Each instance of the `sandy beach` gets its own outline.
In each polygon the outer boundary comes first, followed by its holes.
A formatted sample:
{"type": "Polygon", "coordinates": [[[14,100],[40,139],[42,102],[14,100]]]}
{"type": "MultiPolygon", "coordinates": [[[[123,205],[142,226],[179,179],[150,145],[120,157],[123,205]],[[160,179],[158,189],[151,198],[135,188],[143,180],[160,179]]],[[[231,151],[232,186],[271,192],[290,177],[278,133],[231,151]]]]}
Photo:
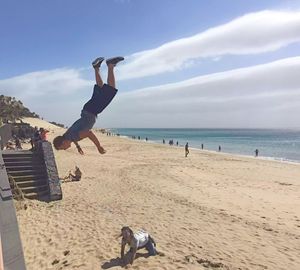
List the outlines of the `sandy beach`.
{"type": "MultiPolygon", "coordinates": [[[[161,145],[117,137],[112,137],[96,132],[100,142],[107,151],[106,155],[100,155],[93,144],[88,139],[81,142],[85,156],[79,155],[75,147],[66,151],[55,151],[60,178],[77,165],[83,173],[81,181],[62,183],[63,200],[49,203],[37,201],[27,201],[28,209],[17,212],[27,268],[31,270],[50,269],[122,269],[119,259],[120,253],[120,241],[117,237],[122,226],[128,225],[135,229],[146,228],[156,240],[158,250],[162,252],[161,256],[147,257],[145,251],[141,250],[133,265],[126,267],[132,269],[268,269],[297,270],[300,264],[300,164],[293,164],[201,151],[190,150],[190,155],[185,159],[183,147],[161,145]]],[[[50,129],[49,141],[57,134],[62,134],[63,129],[46,126],[46,122],[32,123],[50,129]]]]}

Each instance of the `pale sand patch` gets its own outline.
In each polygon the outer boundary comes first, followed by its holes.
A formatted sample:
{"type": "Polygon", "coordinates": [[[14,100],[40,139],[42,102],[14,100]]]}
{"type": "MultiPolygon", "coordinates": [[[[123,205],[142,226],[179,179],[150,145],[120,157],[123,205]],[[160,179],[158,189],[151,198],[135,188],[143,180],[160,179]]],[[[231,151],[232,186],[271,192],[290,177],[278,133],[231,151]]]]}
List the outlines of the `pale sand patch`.
{"type": "Polygon", "coordinates": [[[46,121],[38,118],[26,117],[25,117],[21,119],[24,123],[28,123],[29,124],[33,127],[37,126],[39,128],[43,128],[48,130],[52,132],[59,130],[64,130],[61,127],[57,126],[46,121]]]}
{"type": "MultiPolygon", "coordinates": [[[[273,269],[292,270],[300,269],[300,166],[298,165],[191,150],[189,157],[185,158],[183,148],[158,145],[116,137],[110,137],[96,133],[107,152],[105,155],[100,155],[90,141],[84,140],[81,145],[85,153],[84,157],[79,155],[75,147],[66,151],[55,151],[59,173],[62,177],[77,164],[83,172],[82,181],[62,184],[64,200],[50,203],[31,201],[27,210],[18,211],[19,225],[28,269],[122,269],[116,260],[120,252],[119,240],[115,239],[123,225],[129,225],[135,229],[146,228],[156,240],[158,249],[166,255],[146,258],[140,256],[131,268],[136,269],[273,269]]],[[[57,130],[49,135],[50,140],[64,130],[57,130]]]]}

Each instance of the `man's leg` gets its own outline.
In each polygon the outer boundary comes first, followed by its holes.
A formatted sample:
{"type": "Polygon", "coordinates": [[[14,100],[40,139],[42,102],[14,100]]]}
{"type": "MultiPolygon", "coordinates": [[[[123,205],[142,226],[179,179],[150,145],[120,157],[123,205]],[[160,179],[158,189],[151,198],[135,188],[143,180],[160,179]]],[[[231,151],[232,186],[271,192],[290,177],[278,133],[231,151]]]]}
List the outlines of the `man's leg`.
{"type": "Polygon", "coordinates": [[[96,84],[101,88],[103,87],[103,83],[102,79],[100,75],[100,68],[98,67],[99,68],[94,68],[95,72],[95,74],[96,84]]]}
{"type": "Polygon", "coordinates": [[[116,57],[108,59],[106,61],[108,68],[108,73],[107,84],[112,87],[115,88],[116,88],[114,72],[114,68],[117,64],[119,62],[124,60],[124,58],[122,57],[116,57]]]}
{"type": "Polygon", "coordinates": [[[108,76],[107,81],[108,85],[114,88],[116,88],[115,82],[114,69],[115,65],[111,64],[106,65],[108,66],[108,76]]]}
{"type": "Polygon", "coordinates": [[[95,77],[96,83],[101,89],[103,86],[103,81],[100,75],[100,68],[101,64],[104,59],[103,57],[98,57],[100,58],[95,59],[92,64],[94,68],[95,72],[95,77]]]}
{"type": "Polygon", "coordinates": [[[147,244],[145,246],[146,250],[148,251],[150,256],[154,256],[158,254],[157,253],[156,249],[151,241],[149,240],[147,244]]]}

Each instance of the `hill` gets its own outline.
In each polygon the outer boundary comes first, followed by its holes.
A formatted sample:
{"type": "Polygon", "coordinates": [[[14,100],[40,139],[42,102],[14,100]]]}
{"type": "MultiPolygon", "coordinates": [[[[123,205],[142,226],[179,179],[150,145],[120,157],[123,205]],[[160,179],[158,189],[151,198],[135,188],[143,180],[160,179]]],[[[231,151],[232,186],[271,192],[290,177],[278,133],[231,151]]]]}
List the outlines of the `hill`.
{"type": "Polygon", "coordinates": [[[4,122],[8,122],[9,121],[14,122],[19,119],[23,117],[28,117],[39,118],[39,115],[34,112],[32,112],[26,107],[23,104],[20,100],[16,100],[15,97],[0,95],[0,121],[4,122]]]}

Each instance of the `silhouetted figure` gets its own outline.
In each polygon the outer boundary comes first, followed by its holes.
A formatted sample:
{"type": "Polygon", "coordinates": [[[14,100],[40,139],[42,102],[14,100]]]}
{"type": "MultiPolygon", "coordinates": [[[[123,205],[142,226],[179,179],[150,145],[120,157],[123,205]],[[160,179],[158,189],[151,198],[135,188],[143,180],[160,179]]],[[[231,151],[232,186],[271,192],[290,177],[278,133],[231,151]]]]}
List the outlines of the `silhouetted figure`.
{"type": "Polygon", "coordinates": [[[219,144],[218,151],[221,152],[221,146],[219,144]]]}
{"type": "Polygon", "coordinates": [[[32,137],[30,142],[32,147],[32,150],[37,150],[38,148],[38,142],[40,139],[40,133],[38,127],[35,127],[34,130],[33,137],[32,137]]]}
{"type": "Polygon", "coordinates": [[[179,144],[177,140],[176,144],[178,147],[179,144]]]}
{"type": "Polygon", "coordinates": [[[165,139],[163,139],[163,144],[165,144],[165,139]]]}
{"type": "Polygon", "coordinates": [[[186,143],[185,148],[185,157],[187,157],[189,153],[189,148],[188,143],[186,143]]]}
{"type": "Polygon", "coordinates": [[[204,149],[204,145],[202,143],[201,145],[201,149],[203,150],[204,149]]]}
{"type": "Polygon", "coordinates": [[[259,150],[257,148],[255,151],[255,157],[258,157],[259,150]]]}
{"type": "Polygon", "coordinates": [[[146,136],[145,140],[148,141],[148,138],[146,136]]]}
{"type": "Polygon", "coordinates": [[[21,143],[19,138],[17,137],[15,137],[15,145],[16,149],[22,149],[21,143]]]}

